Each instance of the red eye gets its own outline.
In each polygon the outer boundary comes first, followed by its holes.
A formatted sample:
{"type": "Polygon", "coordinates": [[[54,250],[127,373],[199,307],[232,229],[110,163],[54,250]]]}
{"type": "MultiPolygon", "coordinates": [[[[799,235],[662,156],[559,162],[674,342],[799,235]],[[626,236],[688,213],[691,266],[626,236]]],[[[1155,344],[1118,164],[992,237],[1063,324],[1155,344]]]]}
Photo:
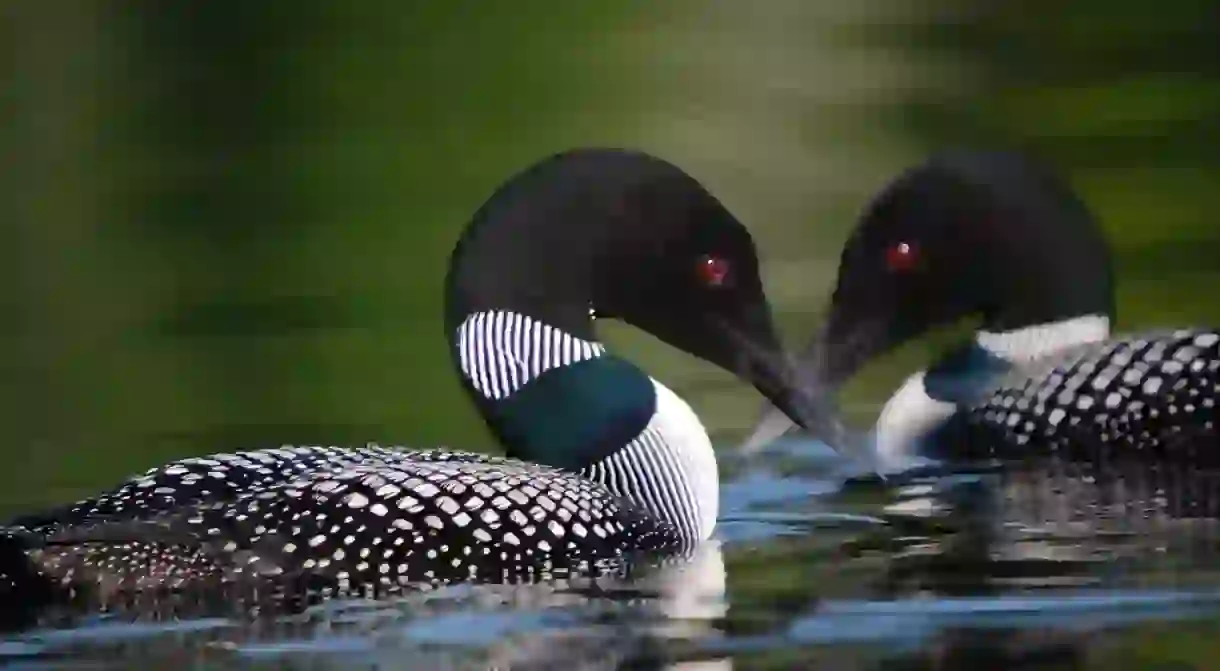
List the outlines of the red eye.
{"type": "Polygon", "coordinates": [[[715,287],[723,286],[727,282],[730,271],[730,266],[729,262],[722,258],[711,256],[703,256],[698,261],[696,269],[699,278],[705,285],[715,287]]]}
{"type": "Polygon", "coordinates": [[[919,256],[917,248],[914,244],[906,242],[898,242],[887,249],[886,254],[886,263],[889,270],[893,272],[904,272],[909,271],[915,268],[919,260],[919,256]]]}

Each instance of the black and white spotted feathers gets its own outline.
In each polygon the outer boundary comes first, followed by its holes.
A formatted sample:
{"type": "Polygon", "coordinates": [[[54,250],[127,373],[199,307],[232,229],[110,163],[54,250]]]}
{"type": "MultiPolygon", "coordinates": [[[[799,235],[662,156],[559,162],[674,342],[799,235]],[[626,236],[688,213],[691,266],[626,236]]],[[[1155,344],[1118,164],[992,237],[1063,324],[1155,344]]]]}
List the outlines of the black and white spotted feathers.
{"type": "Polygon", "coordinates": [[[18,519],[26,531],[47,540],[27,552],[34,572],[59,588],[107,593],[214,586],[255,581],[339,593],[398,590],[414,583],[437,584],[461,581],[518,582],[544,578],[554,571],[579,571],[638,552],[672,550],[684,544],[677,530],[591,480],[558,470],[509,459],[460,452],[408,452],[373,446],[352,450],[330,447],[294,447],[186,459],[153,469],[98,498],[82,501],[53,515],[18,519]]]}
{"type": "Polygon", "coordinates": [[[1210,330],[1182,330],[1132,335],[1069,347],[1014,369],[961,415],[967,428],[986,435],[979,447],[1010,458],[1039,447],[1068,458],[1096,459],[1181,460],[1202,468],[1220,462],[1220,451],[1216,451],[1217,400],[1220,396],[1220,333],[1210,330]]]}

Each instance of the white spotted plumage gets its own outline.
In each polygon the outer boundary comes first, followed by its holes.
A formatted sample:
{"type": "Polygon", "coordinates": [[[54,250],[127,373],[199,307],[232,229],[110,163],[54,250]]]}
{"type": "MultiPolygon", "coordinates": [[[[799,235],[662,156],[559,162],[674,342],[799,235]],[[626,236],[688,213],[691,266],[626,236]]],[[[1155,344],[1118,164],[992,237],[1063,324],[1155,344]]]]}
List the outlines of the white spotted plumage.
{"type": "Polygon", "coordinates": [[[974,421],[1001,429],[1005,439],[1019,445],[1038,443],[1057,449],[1086,446],[1123,446],[1128,457],[1145,450],[1173,449],[1195,445],[1201,436],[1215,435],[1215,400],[1220,394],[1220,336],[1211,330],[1185,330],[1137,334],[1071,347],[1037,361],[1036,368],[1005,377],[971,411],[974,421]]]}
{"type": "Polygon", "coordinates": [[[389,590],[414,583],[467,580],[515,581],[546,568],[574,568],[639,549],[660,549],[681,544],[678,533],[595,482],[564,471],[505,458],[458,452],[412,452],[372,446],[347,452],[325,447],[215,455],[175,462],[135,478],[109,496],[74,506],[76,519],[63,518],[41,530],[56,543],[35,553],[45,575],[68,584],[86,573],[106,574],[106,580],[134,590],[158,577],[177,582],[204,577],[218,582],[283,575],[324,574],[347,586],[370,585],[389,590]],[[205,473],[220,467],[222,473],[266,476],[266,470],[290,475],[271,482],[245,480],[245,487],[217,499],[197,488],[205,473]],[[143,534],[139,543],[101,544],[99,534],[143,534]],[[298,475],[299,459],[327,465],[298,475]],[[574,523],[597,530],[594,535],[569,533],[574,523]],[[172,549],[175,539],[195,539],[189,549],[172,549]]]}

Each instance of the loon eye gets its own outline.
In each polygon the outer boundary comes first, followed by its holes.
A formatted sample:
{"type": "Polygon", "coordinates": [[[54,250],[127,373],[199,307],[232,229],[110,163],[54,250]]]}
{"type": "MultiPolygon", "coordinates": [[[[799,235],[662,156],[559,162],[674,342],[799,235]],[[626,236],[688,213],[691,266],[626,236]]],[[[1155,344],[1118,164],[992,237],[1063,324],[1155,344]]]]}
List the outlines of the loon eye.
{"type": "Polygon", "coordinates": [[[888,269],[892,272],[906,272],[912,270],[917,266],[919,259],[918,249],[913,243],[905,242],[897,242],[889,247],[886,251],[885,261],[888,269]]]}
{"type": "Polygon", "coordinates": [[[705,255],[699,258],[696,266],[696,270],[699,280],[705,285],[711,287],[719,287],[725,285],[729,279],[730,265],[728,261],[720,257],[705,255]]]}

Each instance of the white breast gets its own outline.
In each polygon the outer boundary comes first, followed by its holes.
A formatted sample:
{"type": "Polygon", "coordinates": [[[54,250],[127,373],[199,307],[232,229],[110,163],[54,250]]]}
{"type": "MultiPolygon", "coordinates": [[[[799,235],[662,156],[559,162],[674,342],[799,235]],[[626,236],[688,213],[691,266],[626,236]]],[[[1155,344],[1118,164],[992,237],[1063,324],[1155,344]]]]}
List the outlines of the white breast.
{"type": "Polygon", "coordinates": [[[874,427],[875,462],[874,466],[880,473],[893,473],[909,468],[918,454],[923,440],[929,433],[951,417],[956,408],[954,404],[934,399],[927,394],[924,384],[924,371],[909,377],[885,404],[874,427]]]}
{"type": "Polygon", "coordinates": [[[706,430],[690,407],[670,389],[653,379],[656,405],[652,418],[640,434],[627,445],[603,460],[582,471],[585,476],[602,483],[614,493],[634,501],[654,515],[675,525],[689,543],[697,543],[711,537],[718,513],[719,485],[715,454],[706,430]]]}
{"type": "Polygon", "coordinates": [[[690,406],[678,395],[657,380],[652,379],[657,399],[656,411],[650,424],[662,438],[685,474],[686,499],[692,501],[697,511],[698,540],[706,540],[713,532],[718,514],[719,492],[718,466],[714,450],[706,429],[690,406]]]}

